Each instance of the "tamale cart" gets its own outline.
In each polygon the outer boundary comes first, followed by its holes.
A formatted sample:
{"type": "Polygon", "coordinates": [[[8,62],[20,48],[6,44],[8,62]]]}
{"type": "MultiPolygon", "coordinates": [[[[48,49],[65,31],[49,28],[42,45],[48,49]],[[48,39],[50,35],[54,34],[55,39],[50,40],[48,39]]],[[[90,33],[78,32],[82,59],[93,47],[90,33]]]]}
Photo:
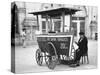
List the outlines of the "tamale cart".
{"type": "Polygon", "coordinates": [[[71,31],[72,15],[72,14],[76,14],[74,13],[80,10],[77,9],[67,8],[58,8],[56,9],[52,9],[43,11],[33,12],[29,13],[37,16],[37,23],[39,26],[39,19],[38,15],[44,16],[46,19],[46,23],[49,27],[50,25],[50,30],[49,28],[46,34],[41,34],[37,35],[37,40],[39,48],[36,51],[36,60],[37,64],[41,66],[43,62],[43,58],[44,58],[47,65],[49,69],[54,69],[57,64],[57,62],[61,60],[68,61],[74,59],[73,50],[74,49],[73,44],[73,37],[74,37],[72,32],[71,31]],[[62,18],[61,22],[62,28],[61,26],[61,31],[58,33],[52,31],[52,18],[57,16],[61,16],[62,18]],[[70,17],[70,25],[69,30],[68,32],[64,32],[64,25],[65,19],[65,15],[69,15],[70,17]],[[48,20],[49,18],[51,23],[48,23],[48,20]]]}

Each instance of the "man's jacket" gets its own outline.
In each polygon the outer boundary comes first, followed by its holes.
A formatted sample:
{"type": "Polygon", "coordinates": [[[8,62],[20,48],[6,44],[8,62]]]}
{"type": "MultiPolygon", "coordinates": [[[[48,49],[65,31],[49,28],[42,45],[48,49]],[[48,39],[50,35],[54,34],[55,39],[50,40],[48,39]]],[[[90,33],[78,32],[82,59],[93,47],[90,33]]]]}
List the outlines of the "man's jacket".
{"type": "Polygon", "coordinates": [[[86,53],[88,50],[88,41],[86,37],[85,36],[82,40],[81,37],[78,42],[79,49],[82,54],[86,53]]]}

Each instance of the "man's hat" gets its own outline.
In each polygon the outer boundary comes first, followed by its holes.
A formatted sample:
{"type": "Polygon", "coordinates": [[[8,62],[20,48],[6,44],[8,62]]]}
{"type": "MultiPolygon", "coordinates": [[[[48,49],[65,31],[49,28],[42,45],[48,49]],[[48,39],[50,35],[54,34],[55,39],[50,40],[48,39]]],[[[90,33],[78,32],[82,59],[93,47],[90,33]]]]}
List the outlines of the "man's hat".
{"type": "Polygon", "coordinates": [[[80,32],[79,35],[84,35],[84,32],[80,32]]]}
{"type": "Polygon", "coordinates": [[[26,30],[24,27],[22,30],[26,30]]]}

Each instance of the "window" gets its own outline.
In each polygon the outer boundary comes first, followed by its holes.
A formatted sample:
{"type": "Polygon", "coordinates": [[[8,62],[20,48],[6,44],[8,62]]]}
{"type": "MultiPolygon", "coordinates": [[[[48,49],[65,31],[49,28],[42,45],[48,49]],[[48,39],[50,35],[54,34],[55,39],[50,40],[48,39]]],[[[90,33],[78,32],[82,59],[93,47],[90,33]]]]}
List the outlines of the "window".
{"type": "Polygon", "coordinates": [[[77,36],[77,23],[76,22],[72,22],[72,27],[74,31],[74,36],[77,36]]]}
{"type": "Polygon", "coordinates": [[[45,21],[42,21],[42,29],[46,29],[46,25],[45,21]]]}
{"type": "Polygon", "coordinates": [[[46,31],[46,22],[44,21],[42,21],[42,32],[45,33],[46,31]]]}
{"type": "Polygon", "coordinates": [[[77,20],[77,17],[72,17],[72,20],[77,20]]]}
{"type": "Polygon", "coordinates": [[[60,32],[61,21],[56,21],[54,24],[54,31],[56,31],[60,32]]]}
{"type": "Polygon", "coordinates": [[[79,20],[85,20],[85,17],[79,17],[79,20]]]}
{"type": "Polygon", "coordinates": [[[85,32],[85,22],[80,22],[80,32],[85,32]]]}

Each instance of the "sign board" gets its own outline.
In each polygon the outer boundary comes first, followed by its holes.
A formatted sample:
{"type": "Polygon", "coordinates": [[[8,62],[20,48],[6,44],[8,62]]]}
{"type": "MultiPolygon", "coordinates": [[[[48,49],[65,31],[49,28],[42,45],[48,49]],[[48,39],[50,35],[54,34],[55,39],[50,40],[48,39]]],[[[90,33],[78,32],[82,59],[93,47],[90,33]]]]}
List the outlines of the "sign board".
{"type": "Polygon", "coordinates": [[[39,44],[39,42],[43,42],[44,43],[38,45],[42,45],[43,44],[42,48],[43,46],[44,48],[46,43],[47,44],[49,42],[53,43],[54,47],[55,45],[56,50],[59,55],[63,55],[70,56],[71,52],[72,45],[73,41],[73,35],[55,35],[57,36],[53,35],[52,36],[50,35],[51,36],[47,35],[39,35],[41,36],[37,36],[37,40],[39,44]]]}

